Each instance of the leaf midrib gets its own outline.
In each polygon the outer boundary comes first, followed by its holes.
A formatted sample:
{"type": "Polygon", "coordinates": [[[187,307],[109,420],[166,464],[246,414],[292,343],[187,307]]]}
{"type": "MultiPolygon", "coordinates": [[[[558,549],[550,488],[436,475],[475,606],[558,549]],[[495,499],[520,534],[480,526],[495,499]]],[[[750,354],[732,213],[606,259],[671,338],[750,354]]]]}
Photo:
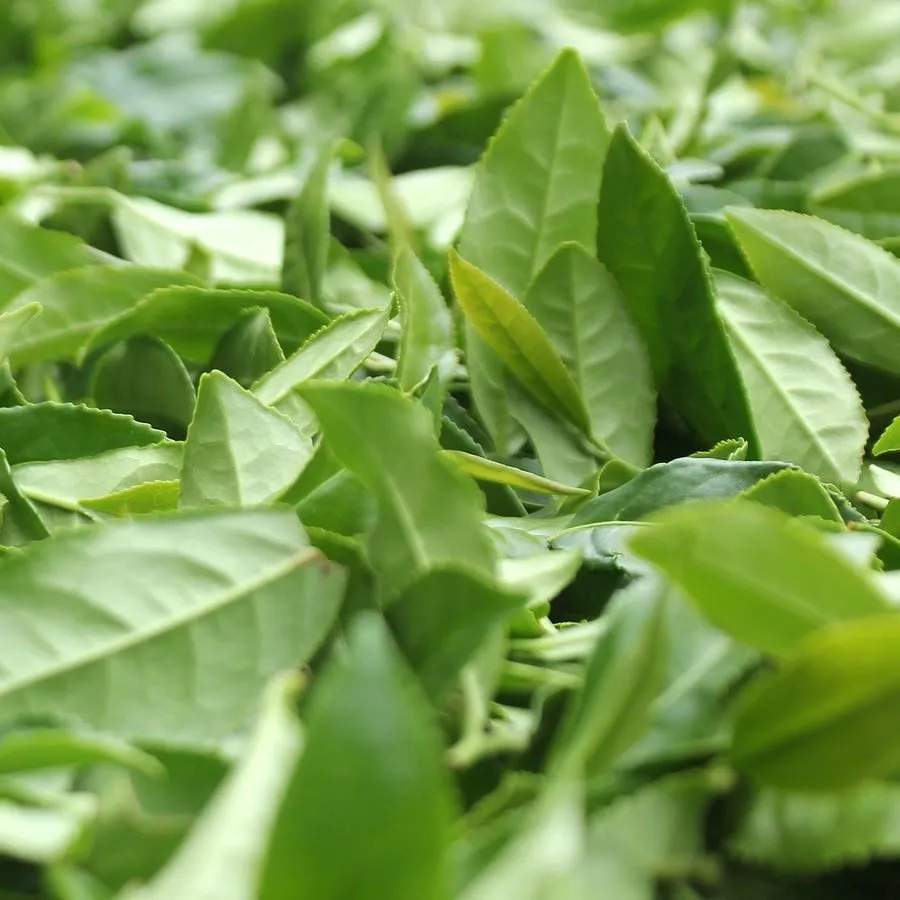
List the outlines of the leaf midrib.
{"type": "MultiPolygon", "coordinates": [[[[289,559],[270,569],[258,578],[246,581],[228,591],[215,595],[212,601],[201,604],[143,630],[134,629],[123,637],[98,647],[76,659],[68,659],[23,678],[12,679],[4,684],[0,683],[0,700],[59,677],[100,662],[104,659],[121,655],[145,643],[173,632],[216,612],[281,579],[310,562],[321,557],[321,552],[311,546],[293,554],[289,559]]],[[[89,605],[94,606],[93,602],[88,601],[89,605]]]]}

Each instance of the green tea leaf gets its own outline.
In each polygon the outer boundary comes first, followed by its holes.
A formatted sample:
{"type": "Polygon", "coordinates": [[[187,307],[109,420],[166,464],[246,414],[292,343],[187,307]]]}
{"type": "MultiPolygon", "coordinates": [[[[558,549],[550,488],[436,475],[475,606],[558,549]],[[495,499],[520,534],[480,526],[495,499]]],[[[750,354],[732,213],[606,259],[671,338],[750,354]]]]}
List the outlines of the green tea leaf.
{"type": "Polygon", "coordinates": [[[620,596],[614,611],[609,612],[606,631],[602,632],[587,666],[581,691],[575,698],[555,738],[550,765],[556,771],[589,777],[603,772],[640,736],[648,724],[650,704],[662,684],[666,652],[663,627],[663,593],[657,583],[644,579],[620,596]]]}
{"type": "Polygon", "coordinates": [[[303,731],[292,707],[299,689],[300,675],[289,673],[276,678],[267,690],[260,715],[243,755],[204,811],[179,849],[161,872],[146,887],[126,893],[128,900],[163,900],[179,894],[199,900],[256,900],[268,843],[281,803],[303,749],[303,731]]]}
{"type": "Polygon", "coordinates": [[[194,385],[182,361],[168,345],[155,338],[141,335],[119,343],[106,351],[98,361],[93,374],[92,387],[93,400],[97,405],[121,414],[126,414],[170,433],[174,430],[179,437],[192,419],[196,397],[194,385]]]}
{"type": "Polygon", "coordinates": [[[900,235],[900,171],[894,168],[865,175],[815,191],[810,199],[810,211],[817,216],[874,241],[900,235]]]}
{"type": "Polygon", "coordinates": [[[95,334],[84,350],[89,352],[103,345],[141,334],[151,334],[165,341],[180,355],[191,361],[206,363],[220,340],[241,318],[249,309],[267,309],[275,331],[286,351],[291,352],[328,321],[324,314],[301,300],[271,291],[211,289],[196,287],[171,287],[154,291],[129,307],[95,334]]]}
{"type": "Polygon", "coordinates": [[[182,484],[177,480],[144,482],[100,497],[81,499],[78,505],[84,509],[107,514],[120,518],[138,515],[148,515],[177,510],[179,502],[182,484]]]}
{"type": "Polygon", "coordinates": [[[49,537],[49,532],[34,506],[22,492],[12,472],[4,451],[0,448],[0,493],[6,501],[4,512],[4,528],[9,536],[11,531],[17,539],[16,543],[39,540],[49,537]]]}
{"type": "Polygon", "coordinates": [[[778,509],[787,514],[795,517],[812,516],[836,523],[843,523],[840,512],[832,497],[818,479],[802,471],[793,469],[785,469],[762,480],[741,495],[745,499],[778,509]]]}
{"type": "Polygon", "coordinates": [[[167,442],[143,447],[127,447],[80,459],[28,463],[15,466],[13,471],[17,484],[30,499],[70,509],[77,508],[81,500],[104,497],[144,483],[177,480],[180,474],[183,450],[181,443],[167,442]]]}
{"type": "Polygon", "coordinates": [[[17,345],[21,331],[28,323],[42,312],[42,307],[38,302],[29,303],[6,312],[0,313],[0,360],[5,363],[10,354],[17,345]]]}
{"type": "Polygon", "coordinates": [[[317,332],[292,356],[253,385],[253,392],[260,401],[277,409],[305,431],[310,427],[312,415],[299,396],[299,389],[307,382],[314,380],[346,380],[366,361],[382,338],[391,317],[391,307],[360,310],[344,314],[317,332]]]}
{"type": "Polygon", "coordinates": [[[600,197],[597,240],[598,256],[619,283],[629,312],[646,347],[660,394],[708,446],[724,439],[743,437],[753,446],[757,436],[739,371],[715,306],[709,266],[682,201],[668,177],[641,148],[623,125],[615,131],[607,154],[600,197]]]}
{"type": "Polygon", "coordinates": [[[829,482],[853,485],[858,480],[869,429],[856,387],[825,339],[789,307],[751,283],[725,272],[716,272],[716,297],[753,409],[762,453],[768,458],[794,463],[829,482]]]}
{"type": "Polygon", "coordinates": [[[900,687],[900,618],[894,613],[844,623],[814,634],[803,643],[782,670],[758,682],[747,693],[735,719],[732,758],[736,765],[764,784],[791,790],[832,791],[859,785],[862,781],[894,773],[900,765],[900,737],[892,724],[891,710],[895,708],[900,687]]]}
{"type": "Polygon", "coordinates": [[[482,339],[499,357],[528,392],[548,409],[565,417],[586,433],[590,433],[590,423],[578,388],[541,327],[522,305],[499,284],[455,253],[451,251],[450,270],[455,295],[468,320],[482,339]]]}
{"type": "Polygon", "coordinates": [[[83,798],[81,803],[76,802],[43,808],[31,806],[0,800],[0,854],[35,864],[46,864],[60,861],[67,857],[86,836],[94,813],[94,805],[89,798],[83,798]]]}
{"type": "Polygon", "coordinates": [[[745,644],[778,655],[790,654],[803,638],[828,625],[886,611],[890,606],[866,571],[852,564],[830,547],[820,533],[773,510],[757,504],[710,502],[667,512],[654,528],[642,529],[631,541],[632,550],[658,567],[681,588],[712,623],[745,644]]]}
{"type": "Polygon", "coordinates": [[[166,437],[163,433],[131,417],[76,404],[46,402],[25,406],[0,409],[0,443],[11,465],[48,460],[72,459],[96,455],[109,450],[158,443],[166,437]]]}
{"type": "Polygon", "coordinates": [[[786,302],[820,331],[838,351],[854,359],[895,374],[900,373],[900,363],[895,352],[895,338],[900,330],[900,263],[893,256],[861,237],[822,220],[790,212],[732,208],[728,212],[728,219],[755,273],[765,288],[786,302]]]}
{"type": "Polygon", "coordinates": [[[876,455],[893,452],[900,450],[900,416],[897,416],[877,440],[873,448],[873,453],[876,455]]]}
{"type": "Polygon", "coordinates": [[[452,317],[439,288],[429,272],[409,248],[405,247],[399,253],[394,267],[393,279],[403,318],[402,334],[398,355],[397,377],[402,390],[409,392],[422,382],[436,365],[439,382],[446,385],[453,376],[456,363],[455,338],[452,317]]]}
{"type": "Polygon", "coordinates": [[[121,766],[155,776],[163,774],[163,767],[154,757],[121,740],[82,728],[40,727],[15,728],[0,737],[0,773],[5,774],[73,767],[81,767],[106,764],[121,766]]]}
{"type": "Polygon", "coordinates": [[[564,485],[539,476],[527,471],[502,464],[486,458],[464,452],[445,450],[442,454],[452,460],[465,472],[476,479],[506,485],[528,491],[544,494],[572,496],[590,496],[590,491],[581,488],[564,485]]]}
{"type": "Polygon", "coordinates": [[[285,221],[284,248],[281,272],[281,289],[286,293],[302,298],[318,308],[322,308],[321,287],[327,265],[330,228],[327,188],[328,178],[334,158],[335,147],[329,142],[320,152],[307,176],[302,188],[290,206],[285,221]]]}
{"type": "Polygon", "coordinates": [[[500,900],[512,896],[524,900],[540,900],[546,896],[578,897],[573,870],[583,858],[585,835],[583,787],[576,782],[561,778],[551,782],[547,792],[535,802],[522,826],[465,888],[460,894],[460,900],[500,900]]]}
{"type": "MultiPolygon", "coordinates": [[[[592,247],[596,230],[595,198],[598,193],[609,132],[587,72],[577,54],[567,49],[555,61],[511,111],[484,153],[466,210],[466,216],[459,241],[459,254],[517,298],[523,298],[531,281],[562,243],[573,241],[592,247]]],[[[483,343],[472,323],[467,326],[467,362],[476,405],[499,452],[505,453],[513,428],[498,376],[497,359],[483,343]]]]}
{"type": "Polygon", "coordinates": [[[5,213],[0,218],[0,309],[4,308],[18,295],[36,282],[59,272],[98,264],[102,259],[101,255],[71,235],[33,226],[5,213]]]}
{"type": "Polygon", "coordinates": [[[687,457],[667,463],[660,463],[638,474],[623,485],[588,502],[572,518],[572,527],[612,521],[632,521],[642,519],[654,512],[685,503],[702,500],[735,498],[761,480],[790,467],[783,463],[762,463],[687,457]]]}
{"type": "Polygon", "coordinates": [[[249,388],[252,384],[284,361],[285,357],[274,330],[268,309],[258,308],[245,312],[235,325],[221,337],[216,347],[209,365],[209,370],[218,370],[232,378],[244,388],[249,388]]]}
{"type": "Polygon", "coordinates": [[[164,271],[127,266],[93,266],[59,273],[43,279],[18,295],[8,308],[10,312],[39,303],[43,313],[23,326],[9,357],[14,366],[56,359],[74,360],[80,355],[93,336],[116,317],[127,313],[143,298],[158,288],[195,283],[195,279],[185,273],[164,271]]]}
{"type": "Polygon", "coordinates": [[[578,244],[565,244],[557,251],[536,277],[524,298],[524,304],[544,330],[578,387],[587,410],[592,432],[616,455],[636,465],[646,465],[650,460],[653,431],[656,418],[656,397],[646,351],[627,313],[622,295],[607,269],[578,244]]]}
{"type": "Polygon", "coordinates": [[[398,392],[382,386],[319,382],[305,384],[300,391],[302,398],[313,408],[331,452],[377,497],[379,518],[369,535],[369,561],[381,579],[385,599],[393,598],[422,574],[439,566],[461,564],[478,572],[493,572],[494,552],[484,525],[482,500],[476,486],[449,461],[441,457],[428,413],[398,392]]]}
{"type": "Polygon", "coordinates": [[[854,788],[826,794],[786,791],[770,788],[758,790],[729,842],[729,850],[742,860],[788,872],[821,872],[865,863],[876,858],[893,858],[900,854],[900,825],[897,820],[900,809],[900,788],[888,782],[866,782],[854,788]]]}
{"type": "Polygon", "coordinates": [[[313,454],[312,443],[286,418],[220,372],[212,372],[201,376],[196,409],[185,440],[180,503],[181,507],[249,506],[262,505],[276,500],[294,483],[313,454]]]}
{"type": "Polygon", "coordinates": [[[260,900],[280,900],[303,895],[328,900],[341,900],[350,896],[363,900],[437,900],[447,896],[452,806],[449,780],[441,762],[440,740],[427,704],[399,659],[383,624],[372,614],[358,619],[351,630],[347,657],[333,661],[314,692],[308,717],[308,742],[277,819],[259,896],[260,900]],[[336,807],[344,811],[338,818],[333,814],[336,807]]]}
{"type": "Polygon", "coordinates": [[[483,642],[485,632],[503,624],[515,612],[524,608],[524,596],[493,583],[483,576],[462,568],[431,569],[410,585],[389,608],[388,619],[399,645],[429,696],[439,699],[483,642]]]}
{"type": "Polygon", "coordinates": [[[112,735],[177,744],[210,744],[246,722],[264,680],[281,668],[302,663],[319,645],[335,617],[343,589],[342,573],[322,566],[322,557],[309,545],[292,512],[260,511],[244,513],[182,516],[113,524],[72,531],[28,547],[21,555],[0,560],[0,591],[10,642],[0,683],[0,717],[36,712],[66,713],[112,735]]]}

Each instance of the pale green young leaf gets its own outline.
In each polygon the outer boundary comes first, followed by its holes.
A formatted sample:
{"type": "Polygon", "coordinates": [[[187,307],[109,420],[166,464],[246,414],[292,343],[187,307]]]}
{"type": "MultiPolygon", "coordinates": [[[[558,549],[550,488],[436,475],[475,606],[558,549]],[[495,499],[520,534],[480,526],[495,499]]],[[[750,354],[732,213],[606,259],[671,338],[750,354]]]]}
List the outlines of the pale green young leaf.
{"type": "Polygon", "coordinates": [[[383,336],[391,317],[391,306],[382,308],[364,309],[342,315],[317,332],[282,364],[268,373],[253,385],[252,391],[260,401],[277,409],[304,430],[310,429],[313,418],[308,407],[299,396],[299,390],[306,382],[314,380],[346,380],[367,360],[383,336]]]}
{"type": "Polygon", "coordinates": [[[829,625],[886,611],[890,606],[869,572],[852,564],[828,545],[823,534],[771,508],[748,502],[710,501],[672,510],[659,517],[654,528],[643,529],[631,539],[631,550],[663,571],[700,608],[708,620],[743,643],[777,655],[789,655],[803,638],[829,625]]]}
{"type": "Polygon", "coordinates": [[[599,206],[597,255],[618,282],[631,317],[647,349],[659,394],[708,446],[728,438],[744,438],[754,447],[756,434],[746,394],[736,362],[715,305],[709,265],[682,200],[669,179],[622,125],[615,130],[606,159],[599,206]]]}
{"type": "Polygon", "coordinates": [[[876,455],[900,451],[900,415],[892,421],[876,442],[873,448],[873,453],[876,455]]]}
{"type": "Polygon", "coordinates": [[[294,483],[313,453],[312,443],[288,419],[220,372],[205,373],[200,380],[196,409],[185,439],[180,502],[181,507],[252,506],[270,503],[277,499],[294,483]]]}
{"type": "Polygon", "coordinates": [[[586,433],[590,433],[590,423],[578,388],[541,327],[522,305],[497,282],[452,251],[450,261],[450,271],[455,295],[471,325],[508,368],[526,390],[549,410],[566,418],[586,433]]]}
{"type": "Polygon", "coordinates": [[[746,693],[736,715],[731,756],[735,765],[766,785],[792,790],[835,791],[894,773],[900,765],[900,736],[892,721],[900,693],[900,616],[893,613],[843,623],[823,630],[804,641],[782,669],[758,681],[746,693]]]}
{"type": "Polygon", "coordinates": [[[176,480],[144,482],[103,496],[91,498],[82,498],[78,505],[83,509],[119,518],[140,515],[149,515],[177,510],[181,492],[181,482],[176,480]]]}
{"type": "Polygon", "coordinates": [[[194,246],[200,247],[211,259],[210,277],[218,284],[277,286],[281,269],[284,226],[278,217],[254,210],[228,210],[208,212],[188,212],[146,197],[134,197],[112,192],[110,198],[112,205],[112,222],[126,258],[139,265],[175,269],[183,267],[194,246]]]}
{"type": "Polygon", "coordinates": [[[896,353],[896,339],[900,331],[900,261],[868,240],[821,219],[790,212],[735,207],[728,210],[728,219],[749,262],[763,286],[787,303],[818,329],[839,352],[869,365],[895,374],[900,373],[900,359],[896,353]]]}
{"type": "Polygon", "coordinates": [[[154,777],[164,776],[164,768],[153,756],[122,740],[81,727],[64,727],[49,724],[33,727],[14,727],[0,737],[0,775],[71,767],[76,768],[103,764],[119,766],[154,777]]]}
{"type": "Polygon", "coordinates": [[[857,389],[827,341],[795,311],[757,286],[734,275],[716,271],[716,298],[750,399],[762,453],[767,458],[794,463],[829,482],[854,485],[861,471],[863,450],[868,437],[868,424],[857,389]]]}
{"type": "Polygon", "coordinates": [[[372,613],[357,619],[350,631],[347,655],[333,659],[314,692],[307,717],[307,746],[287,790],[275,825],[258,900],[289,900],[300,895],[326,900],[342,900],[351,896],[360,900],[440,900],[448,896],[451,831],[453,804],[450,781],[441,758],[441,741],[427,702],[400,658],[383,623],[372,613]]]}
{"type": "Polygon", "coordinates": [[[486,458],[461,451],[445,450],[443,455],[451,459],[465,472],[477,480],[507,485],[511,487],[542,494],[569,496],[589,496],[591,491],[559,483],[519,468],[508,466],[486,458]]]}
{"type": "Polygon", "coordinates": [[[550,259],[534,280],[524,298],[524,305],[541,326],[573,378],[584,400],[593,433],[616,455],[634,464],[643,466],[649,464],[656,413],[655,390],[646,351],[629,317],[620,290],[605,267],[589,252],[578,244],[564,244],[550,259]]]}
{"type": "Polygon", "coordinates": [[[334,159],[335,146],[329,142],[319,153],[304,181],[302,188],[290,205],[285,220],[283,259],[281,269],[281,289],[286,293],[302,298],[318,308],[322,308],[322,282],[327,265],[330,236],[328,197],[327,192],[328,178],[334,159]]]}
{"type": "Polygon", "coordinates": [[[51,863],[63,860],[83,842],[90,829],[96,805],[92,798],[84,795],[72,798],[70,802],[44,807],[26,805],[0,799],[0,851],[3,855],[38,865],[51,863]]]}
{"type": "Polygon", "coordinates": [[[495,554],[484,523],[483,501],[476,485],[441,455],[427,411],[395,390],[380,385],[318,382],[305,384],[300,391],[302,398],[312,407],[321,426],[325,441],[333,453],[374,495],[378,503],[378,519],[368,538],[369,562],[380,576],[385,599],[391,599],[418,577],[436,566],[462,564],[477,572],[492,573],[495,554]]]}
{"type": "Polygon", "coordinates": [[[14,477],[22,490],[30,499],[68,509],[77,508],[81,500],[104,497],[149,482],[164,482],[178,479],[181,472],[183,445],[174,441],[141,447],[129,447],[108,451],[94,456],[71,460],[45,461],[20,464],[13,468],[14,477]]]}
{"type": "Polygon", "coordinates": [[[209,745],[246,723],[265,680],[284,667],[301,664],[320,644],[335,617],[344,590],[342,572],[326,564],[309,543],[292,511],[256,511],[227,514],[186,515],[102,525],[68,532],[30,546],[22,554],[0,561],[0,596],[9,644],[0,678],[0,717],[31,713],[67,714],[109,734],[177,745],[209,745]]]}
{"type": "Polygon", "coordinates": [[[438,286],[429,272],[409,248],[405,247],[399,252],[394,266],[393,279],[403,318],[401,340],[399,348],[397,375],[402,390],[409,392],[427,378],[432,368],[436,366],[439,383],[445,386],[453,376],[456,364],[455,334],[451,313],[438,286]]]}

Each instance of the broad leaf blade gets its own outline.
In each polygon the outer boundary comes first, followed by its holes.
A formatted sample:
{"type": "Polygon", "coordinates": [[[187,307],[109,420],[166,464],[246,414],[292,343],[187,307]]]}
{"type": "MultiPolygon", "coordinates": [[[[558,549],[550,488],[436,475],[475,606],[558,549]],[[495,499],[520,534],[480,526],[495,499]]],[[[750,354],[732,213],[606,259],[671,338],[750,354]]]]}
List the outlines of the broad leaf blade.
{"type": "Polygon", "coordinates": [[[294,483],[313,453],[312,443],[284,416],[267,406],[219,371],[201,376],[196,407],[185,441],[180,503],[182,507],[233,507],[261,505],[275,501],[294,483]]]}
{"type": "Polygon", "coordinates": [[[455,339],[452,317],[438,286],[426,268],[407,246],[399,252],[394,268],[393,278],[403,317],[401,342],[399,349],[397,375],[401,388],[409,392],[427,378],[433,366],[437,367],[437,376],[441,384],[446,385],[452,378],[456,362],[455,339]]]}
{"type": "Polygon", "coordinates": [[[607,155],[600,198],[597,245],[598,255],[619,284],[633,320],[647,348],[659,393],[708,446],[727,438],[743,437],[753,445],[756,437],[749,405],[736,363],[715,306],[709,266],[682,201],[668,177],[635,141],[622,125],[615,132],[607,155]]]}
{"type": "Polygon", "coordinates": [[[732,755],[735,765],[769,786],[799,790],[837,790],[895,772],[900,764],[900,735],[894,725],[893,715],[900,693],[900,618],[895,613],[841,624],[809,637],[784,668],[747,691],[735,722],[732,755]]]}
{"type": "Polygon", "coordinates": [[[151,334],[165,341],[187,360],[205,364],[218,342],[249,309],[263,308],[268,310],[275,331],[287,352],[291,352],[328,321],[323,313],[299,299],[271,291],[182,287],[163,287],[150,293],[138,303],[133,303],[117,317],[96,333],[86,348],[86,353],[100,346],[140,334],[151,334]]]}
{"type": "Polygon", "coordinates": [[[751,283],[725,272],[716,272],[717,301],[755,414],[761,450],[764,457],[794,463],[829,482],[854,485],[859,476],[869,428],[856,387],[825,339],[789,307],[751,283]]]}
{"type": "Polygon", "coordinates": [[[439,737],[428,706],[399,658],[383,624],[373,614],[358,619],[351,631],[347,658],[334,660],[315,691],[308,714],[308,744],[287,793],[275,827],[259,899],[286,900],[302,895],[325,900],[342,900],[351,896],[360,900],[441,900],[447,893],[452,804],[448,779],[441,761],[439,737]]]}
{"type": "MultiPolygon", "coordinates": [[[[597,230],[594,200],[599,190],[604,155],[610,134],[584,65],[576,53],[565,50],[511,111],[485,152],[471,193],[459,242],[459,254],[500,283],[512,295],[522,299],[531,281],[561,243],[572,241],[591,247],[597,230]]],[[[467,329],[467,361],[476,405],[499,451],[505,453],[513,428],[495,358],[471,325],[467,329]]]]}
{"type": "Polygon", "coordinates": [[[26,406],[0,409],[0,443],[11,465],[48,460],[72,459],[96,455],[106,451],[132,446],[143,446],[160,442],[165,437],[164,433],[128,416],[76,404],[45,402],[26,406]]]}
{"type": "Polygon", "coordinates": [[[292,673],[277,677],[267,690],[259,720],[243,755],[165,868],[144,888],[126,893],[127,900],[165,900],[178,895],[189,896],[194,900],[256,900],[269,838],[285,792],[302,752],[303,735],[300,723],[292,707],[299,687],[299,676],[292,673]]]}
{"type": "Polygon", "coordinates": [[[586,433],[590,433],[590,423],[578,388],[541,327],[522,305],[499,284],[452,251],[450,262],[450,272],[455,295],[469,322],[482,339],[503,362],[526,390],[549,410],[561,414],[586,433]]]}
{"type": "Polygon", "coordinates": [[[313,408],[331,452],[375,495],[379,508],[378,521],[369,536],[369,554],[372,567],[379,573],[386,598],[393,597],[417,577],[443,564],[462,564],[478,571],[491,573],[494,563],[494,552],[483,521],[482,497],[473,483],[442,456],[427,412],[394,390],[382,386],[319,382],[307,384],[301,390],[302,397],[313,408]]]}
{"type": "Polygon", "coordinates": [[[308,542],[292,512],[258,512],[170,517],[80,529],[34,545],[20,555],[0,561],[0,599],[9,643],[0,680],[0,717],[35,712],[66,713],[110,734],[179,744],[208,744],[242,725],[251,712],[264,679],[283,667],[299,664],[316,649],[336,615],[343,587],[341,572],[329,569],[308,542]]]}
{"type": "Polygon", "coordinates": [[[838,351],[867,364],[895,374],[900,373],[900,360],[896,352],[896,340],[900,330],[900,261],[864,238],[815,217],[780,211],[730,208],[728,219],[757,277],[766,288],[786,302],[820,331],[838,351]]]}
{"type": "Polygon", "coordinates": [[[616,455],[636,465],[646,465],[650,461],[653,432],[656,418],[656,396],[646,350],[629,317],[620,291],[607,269],[578,244],[566,244],[555,253],[533,282],[524,299],[524,304],[544,330],[578,387],[587,410],[592,432],[616,455]]]}
{"type": "Polygon", "coordinates": [[[745,644],[779,655],[790,653],[801,639],[828,625],[887,611],[889,604],[867,573],[833,550],[818,532],[769,508],[748,502],[720,503],[696,504],[664,515],[655,527],[641,530],[631,541],[632,550],[662,570],[696,603],[711,622],[745,644]]]}
{"type": "Polygon", "coordinates": [[[43,308],[42,314],[23,327],[9,357],[14,366],[56,359],[75,359],[96,333],[116,317],[129,312],[142,298],[159,288],[196,283],[189,274],[133,267],[92,266],[64,272],[41,280],[17,296],[9,308],[10,312],[37,302],[43,308]]]}

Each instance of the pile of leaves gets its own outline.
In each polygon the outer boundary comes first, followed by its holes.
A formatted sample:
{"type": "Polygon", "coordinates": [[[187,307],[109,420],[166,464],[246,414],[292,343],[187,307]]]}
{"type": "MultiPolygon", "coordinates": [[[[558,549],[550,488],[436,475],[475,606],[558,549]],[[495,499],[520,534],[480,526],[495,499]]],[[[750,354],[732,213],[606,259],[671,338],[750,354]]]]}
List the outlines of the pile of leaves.
{"type": "Polygon", "coordinates": [[[482,2],[471,0],[4,0],[0,51],[0,897],[69,900],[588,900],[896,897],[900,872],[900,376],[900,7],[895,0],[585,0],[482,2]]]}

